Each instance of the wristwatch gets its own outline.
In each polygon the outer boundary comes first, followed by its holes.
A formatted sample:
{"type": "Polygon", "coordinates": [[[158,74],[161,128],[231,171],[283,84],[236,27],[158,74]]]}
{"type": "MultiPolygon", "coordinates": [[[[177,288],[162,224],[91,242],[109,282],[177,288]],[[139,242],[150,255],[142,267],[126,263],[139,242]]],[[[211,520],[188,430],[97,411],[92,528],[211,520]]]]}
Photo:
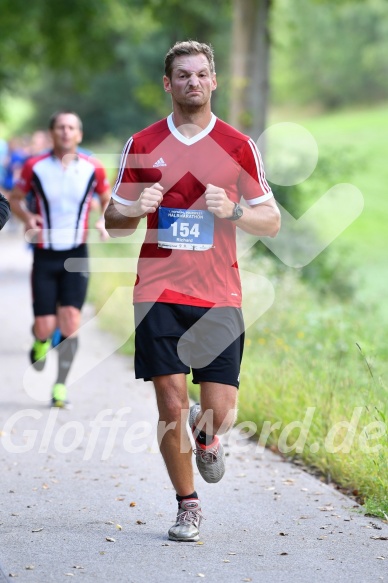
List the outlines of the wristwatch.
{"type": "Polygon", "coordinates": [[[226,217],[228,220],[235,221],[239,219],[243,214],[243,209],[239,204],[235,202],[232,216],[228,217],[226,217]]]}

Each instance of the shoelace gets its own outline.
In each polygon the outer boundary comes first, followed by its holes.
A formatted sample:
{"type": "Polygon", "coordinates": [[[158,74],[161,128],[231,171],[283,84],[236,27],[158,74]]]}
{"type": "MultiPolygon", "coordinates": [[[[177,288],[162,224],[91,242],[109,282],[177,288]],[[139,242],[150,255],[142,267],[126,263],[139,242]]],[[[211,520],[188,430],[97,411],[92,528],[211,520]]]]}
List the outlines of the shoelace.
{"type": "Polygon", "coordinates": [[[196,525],[194,526],[199,526],[201,522],[204,518],[200,509],[196,510],[187,510],[180,513],[177,517],[177,521],[180,523],[188,523],[196,525]]]}
{"type": "Polygon", "coordinates": [[[203,462],[208,463],[214,463],[217,461],[218,457],[218,449],[216,445],[215,447],[211,449],[205,450],[201,448],[198,448],[194,450],[194,454],[202,459],[203,462]]]}

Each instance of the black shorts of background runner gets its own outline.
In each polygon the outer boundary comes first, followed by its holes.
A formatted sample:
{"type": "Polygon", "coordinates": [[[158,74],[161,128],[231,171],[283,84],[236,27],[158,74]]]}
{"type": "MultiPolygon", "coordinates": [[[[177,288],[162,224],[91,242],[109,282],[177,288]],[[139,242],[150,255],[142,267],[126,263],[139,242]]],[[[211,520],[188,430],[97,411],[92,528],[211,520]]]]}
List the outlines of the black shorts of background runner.
{"type": "Polygon", "coordinates": [[[191,368],[194,383],[213,382],[239,387],[239,378],[244,342],[244,324],[241,309],[228,307],[216,308],[206,308],[177,304],[144,302],[135,304],[135,323],[136,327],[135,344],[135,378],[142,378],[146,381],[155,376],[184,373],[189,374],[191,368]]]}
{"type": "Polygon", "coordinates": [[[56,314],[57,306],[72,306],[80,310],[84,303],[87,291],[89,273],[88,272],[88,254],[86,245],[82,244],[78,248],[62,251],[57,251],[38,248],[34,249],[34,256],[32,276],[33,311],[35,316],[42,316],[56,314]],[[65,261],[70,258],[83,259],[82,271],[76,272],[70,272],[65,269],[65,261]]]}

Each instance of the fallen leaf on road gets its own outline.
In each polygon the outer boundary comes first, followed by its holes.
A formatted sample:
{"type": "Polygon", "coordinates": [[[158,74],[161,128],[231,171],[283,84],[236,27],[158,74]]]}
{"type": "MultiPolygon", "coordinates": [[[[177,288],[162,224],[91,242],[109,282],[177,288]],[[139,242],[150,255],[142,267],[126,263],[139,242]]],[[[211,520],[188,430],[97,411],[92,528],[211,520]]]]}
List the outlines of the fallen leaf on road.
{"type": "Polygon", "coordinates": [[[116,529],[121,531],[122,530],[122,526],[120,524],[116,524],[116,529]]]}
{"type": "Polygon", "coordinates": [[[137,519],[136,524],[141,525],[143,525],[147,523],[140,521],[142,520],[138,520],[137,519]]]}
{"type": "Polygon", "coordinates": [[[131,507],[135,507],[136,506],[136,502],[132,502],[128,505],[131,507]]]}
{"type": "Polygon", "coordinates": [[[288,555],[288,553],[286,552],[280,552],[282,553],[278,553],[282,556],[288,555]]]}
{"type": "Polygon", "coordinates": [[[370,538],[374,540],[386,540],[384,541],[388,540],[388,537],[386,536],[371,536],[370,538]]]}
{"type": "Polygon", "coordinates": [[[198,573],[197,576],[203,578],[205,577],[205,575],[201,573],[198,573]]]}
{"type": "Polygon", "coordinates": [[[115,539],[110,537],[106,537],[106,541],[111,542],[116,542],[115,539]]]}
{"type": "Polygon", "coordinates": [[[24,568],[27,570],[34,570],[35,566],[34,568],[34,565],[28,565],[24,568]]]}
{"type": "Polygon", "coordinates": [[[37,528],[39,529],[34,529],[30,532],[35,533],[43,531],[43,528],[37,528]]]}

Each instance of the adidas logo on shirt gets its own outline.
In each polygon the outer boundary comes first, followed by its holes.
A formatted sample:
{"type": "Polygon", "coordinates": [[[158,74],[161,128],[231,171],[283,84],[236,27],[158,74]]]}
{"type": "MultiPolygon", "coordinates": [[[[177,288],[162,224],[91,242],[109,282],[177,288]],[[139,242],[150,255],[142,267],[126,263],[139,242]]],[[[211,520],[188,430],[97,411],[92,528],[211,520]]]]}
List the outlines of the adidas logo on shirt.
{"type": "Polygon", "coordinates": [[[168,165],[164,162],[163,158],[159,158],[153,165],[153,167],[157,168],[158,167],[166,166],[168,165]]]}

